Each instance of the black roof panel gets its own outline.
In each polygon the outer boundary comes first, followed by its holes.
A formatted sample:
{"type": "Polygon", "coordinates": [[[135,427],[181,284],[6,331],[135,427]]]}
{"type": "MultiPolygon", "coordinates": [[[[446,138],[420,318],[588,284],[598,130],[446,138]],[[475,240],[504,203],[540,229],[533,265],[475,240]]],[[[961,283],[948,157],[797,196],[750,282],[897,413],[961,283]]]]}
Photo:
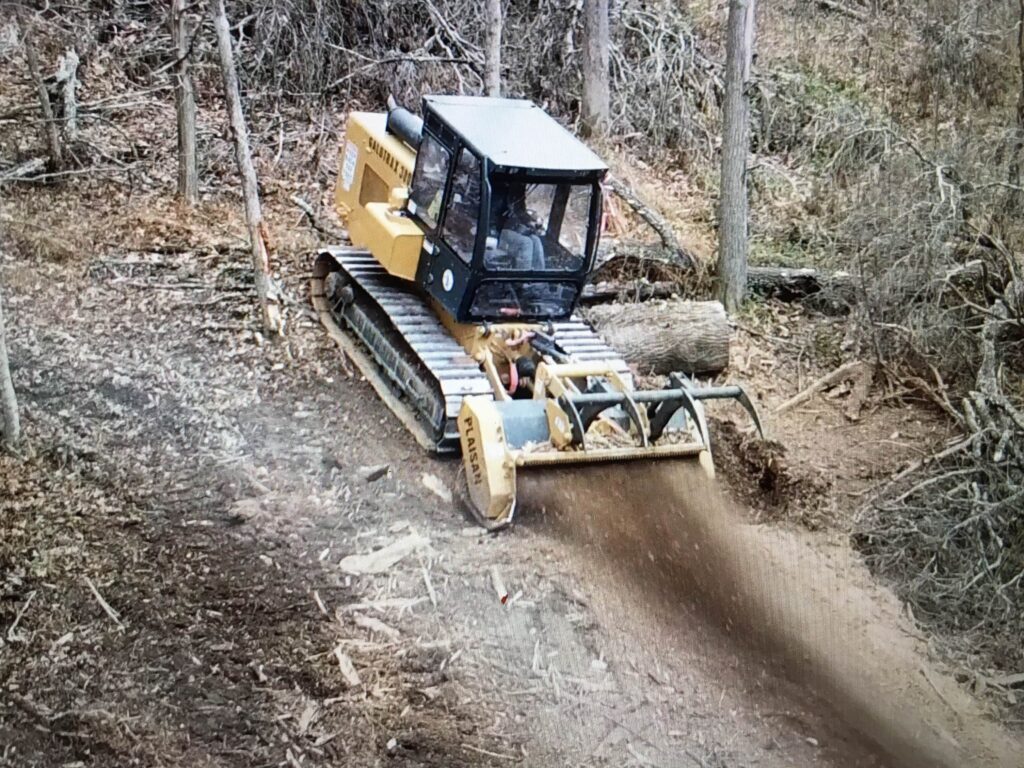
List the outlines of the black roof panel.
{"type": "Polygon", "coordinates": [[[478,153],[489,158],[495,165],[511,168],[524,168],[542,171],[604,171],[608,167],[587,146],[531,101],[488,97],[431,95],[424,97],[424,114],[432,112],[458,134],[478,153]]]}

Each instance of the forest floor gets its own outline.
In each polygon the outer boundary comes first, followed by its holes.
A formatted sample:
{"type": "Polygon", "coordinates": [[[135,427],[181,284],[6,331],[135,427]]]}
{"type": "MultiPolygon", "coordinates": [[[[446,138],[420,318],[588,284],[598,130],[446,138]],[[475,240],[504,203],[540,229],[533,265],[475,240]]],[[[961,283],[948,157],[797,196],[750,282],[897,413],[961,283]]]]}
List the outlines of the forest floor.
{"type": "MultiPolygon", "coordinates": [[[[268,214],[291,304],[287,340],[271,344],[259,333],[237,206],[225,195],[187,216],[165,197],[90,186],[86,191],[39,189],[8,196],[2,215],[19,224],[0,256],[10,344],[27,433],[22,455],[0,457],[0,765],[319,766],[435,765],[882,766],[882,750],[835,711],[840,704],[723,630],[684,585],[666,596],[643,582],[603,533],[545,511],[544,479],[513,530],[492,537],[461,516],[447,494],[458,485],[458,462],[426,455],[358,375],[350,374],[305,302],[305,274],[317,240],[283,194],[267,193],[268,214]],[[339,566],[342,558],[395,544],[405,555],[379,574],[351,575],[339,566]],[[500,601],[495,574],[510,597],[500,601]]],[[[767,424],[786,450],[785,464],[767,473],[738,427],[717,421],[719,475],[751,528],[791,536],[866,595],[896,644],[910,639],[928,665],[926,649],[890,594],[871,582],[845,543],[846,523],[866,489],[941,445],[947,432],[928,412],[876,395],[851,422],[836,402],[821,397],[767,424]]],[[[837,324],[782,305],[767,305],[741,318],[730,375],[749,383],[766,414],[829,366],[841,333],[837,324]]],[[[621,499],[630,474],[588,473],[583,508],[611,504],[611,513],[632,514],[621,499]]],[[[955,701],[959,721],[985,718],[955,701]]],[[[632,511],[667,502],[650,496],[632,511]]]]}

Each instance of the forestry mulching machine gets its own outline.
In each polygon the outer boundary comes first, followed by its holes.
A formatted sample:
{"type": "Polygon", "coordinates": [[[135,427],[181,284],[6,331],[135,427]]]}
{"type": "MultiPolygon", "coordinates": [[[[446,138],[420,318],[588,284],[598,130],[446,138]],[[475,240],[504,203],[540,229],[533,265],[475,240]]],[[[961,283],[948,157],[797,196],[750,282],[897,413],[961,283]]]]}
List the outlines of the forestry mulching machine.
{"type": "Polygon", "coordinates": [[[760,429],[756,412],[743,390],[735,386],[697,388],[683,375],[671,375],[667,389],[637,390],[626,362],[573,313],[593,264],[602,222],[602,180],[608,168],[593,152],[533,103],[523,100],[457,96],[425,96],[422,119],[389,101],[387,113],[353,113],[348,118],[335,195],[338,213],[347,226],[351,245],[327,248],[316,257],[311,285],[312,301],[325,326],[389,406],[424,446],[438,452],[462,451],[471,512],[489,529],[510,523],[516,505],[516,474],[522,469],[575,463],[681,459],[695,461],[714,474],[701,400],[735,398],[748,409],[760,429]]]}

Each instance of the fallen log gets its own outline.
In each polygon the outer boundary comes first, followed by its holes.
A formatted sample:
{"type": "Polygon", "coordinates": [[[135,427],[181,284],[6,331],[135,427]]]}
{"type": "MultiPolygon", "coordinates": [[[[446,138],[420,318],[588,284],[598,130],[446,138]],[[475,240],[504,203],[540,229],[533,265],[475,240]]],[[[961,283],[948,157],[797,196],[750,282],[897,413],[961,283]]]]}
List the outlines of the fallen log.
{"type": "MultiPolygon", "coordinates": [[[[748,268],[748,289],[749,293],[788,302],[798,301],[812,309],[830,315],[848,314],[850,308],[863,299],[857,295],[861,287],[854,275],[844,272],[829,272],[811,268],[795,268],[758,266],[748,268]]],[[[925,296],[931,297],[951,286],[956,289],[970,286],[985,278],[986,274],[982,260],[978,259],[955,266],[949,271],[931,276],[927,284],[909,284],[906,288],[907,301],[919,301],[925,296]]],[[[868,292],[873,282],[878,282],[868,278],[868,292]]]]}
{"type": "Polygon", "coordinates": [[[845,315],[857,299],[857,287],[853,275],[842,272],[826,272],[812,268],[798,268],[754,266],[748,268],[748,293],[787,302],[801,302],[810,308],[828,315],[845,315]]]}
{"type": "Polygon", "coordinates": [[[661,298],[669,298],[680,290],[678,285],[670,281],[657,281],[653,282],[639,281],[626,281],[614,280],[595,283],[586,285],[580,295],[580,301],[584,304],[594,304],[608,302],[645,301],[661,298]]]}
{"type": "Polygon", "coordinates": [[[728,367],[731,327],[722,304],[716,301],[686,301],[674,299],[633,304],[598,305],[584,310],[584,315],[606,341],[642,374],[681,372],[692,375],[716,373],[728,367]]]}
{"type": "Polygon", "coordinates": [[[864,22],[868,20],[869,16],[867,12],[832,0],[818,0],[818,4],[821,8],[835,12],[848,17],[857,21],[864,22]]]}
{"type": "Polygon", "coordinates": [[[828,291],[836,294],[836,299],[852,298],[855,285],[851,274],[840,272],[830,273],[811,268],[799,268],[750,266],[748,270],[748,288],[752,293],[785,301],[794,301],[803,299],[823,291],[828,291]]]}
{"type": "Polygon", "coordinates": [[[46,165],[46,158],[42,157],[37,157],[24,162],[0,174],[0,182],[12,181],[20,179],[28,176],[32,176],[44,170],[46,165]]]}

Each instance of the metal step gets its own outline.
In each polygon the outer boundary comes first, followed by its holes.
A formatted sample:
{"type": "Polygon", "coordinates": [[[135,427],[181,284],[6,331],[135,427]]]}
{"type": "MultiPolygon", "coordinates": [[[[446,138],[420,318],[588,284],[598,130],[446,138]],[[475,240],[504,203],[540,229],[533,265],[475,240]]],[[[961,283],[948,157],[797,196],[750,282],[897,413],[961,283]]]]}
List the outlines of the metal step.
{"type": "Polygon", "coordinates": [[[574,315],[569,321],[554,323],[554,335],[556,340],[569,356],[582,361],[598,362],[603,361],[619,375],[630,388],[634,387],[633,376],[627,364],[616,351],[609,346],[592,328],[574,315]]]}

